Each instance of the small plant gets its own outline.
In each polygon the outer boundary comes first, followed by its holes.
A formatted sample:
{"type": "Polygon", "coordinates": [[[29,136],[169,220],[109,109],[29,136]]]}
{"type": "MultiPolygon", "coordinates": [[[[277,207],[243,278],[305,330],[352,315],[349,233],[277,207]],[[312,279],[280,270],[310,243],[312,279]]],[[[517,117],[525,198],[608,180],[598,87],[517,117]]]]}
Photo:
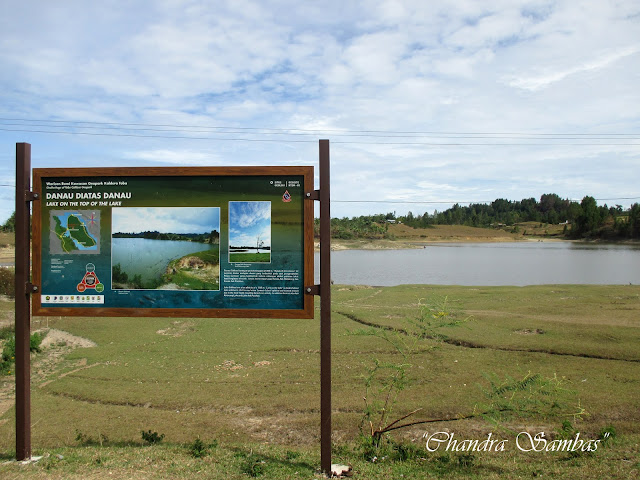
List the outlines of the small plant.
{"type": "Polygon", "coordinates": [[[259,456],[252,452],[247,455],[241,465],[241,472],[253,478],[261,476],[265,473],[265,468],[266,462],[259,456]]]}
{"type": "Polygon", "coordinates": [[[213,444],[207,445],[198,437],[193,442],[188,445],[188,451],[191,456],[195,458],[202,458],[208,455],[210,448],[217,446],[217,441],[213,444]]]}
{"type": "Polygon", "coordinates": [[[617,437],[617,433],[615,428],[612,424],[608,426],[603,428],[599,433],[598,437],[601,441],[602,445],[608,445],[608,442],[617,437]]]}
{"type": "Polygon", "coordinates": [[[40,346],[43,339],[43,337],[40,333],[36,332],[37,333],[33,333],[30,337],[30,351],[35,353],[39,353],[42,351],[41,350],[40,346]]]}
{"type": "Polygon", "coordinates": [[[467,469],[473,467],[476,461],[476,456],[471,452],[467,452],[458,456],[457,460],[460,467],[463,468],[467,469]]]}
{"type": "Polygon", "coordinates": [[[75,440],[79,443],[85,445],[87,445],[90,437],[82,432],[76,429],[76,435],[75,440]]]}
{"type": "Polygon", "coordinates": [[[165,434],[158,434],[158,432],[150,430],[146,431],[142,430],[141,433],[142,440],[149,445],[154,445],[159,443],[165,438],[165,434]]]}
{"type": "MultiPolygon", "coordinates": [[[[4,344],[0,353],[0,375],[10,375],[13,371],[13,365],[15,361],[16,349],[16,344],[15,335],[13,327],[0,329],[0,340],[4,340],[4,344]]],[[[40,333],[35,333],[30,336],[30,351],[38,354],[41,350],[40,345],[43,339],[40,333]]]]}
{"type": "Polygon", "coordinates": [[[371,436],[374,448],[380,447],[383,436],[392,431],[404,428],[425,422],[408,422],[407,419],[422,410],[417,409],[392,421],[400,393],[410,384],[409,370],[413,367],[408,361],[413,353],[425,347],[424,340],[446,341],[448,337],[444,332],[448,329],[465,324],[471,317],[462,317],[447,296],[441,297],[435,296],[429,299],[418,299],[419,315],[412,319],[406,319],[406,328],[372,328],[349,333],[355,335],[377,337],[393,347],[396,353],[400,355],[401,361],[385,362],[373,357],[370,365],[365,367],[367,372],[363,377],[365,388],[364,403],[365,401],[364,413],[360,428],[363,433],[366,429],[371,436]]]}
{"type": "Polygon", "coordinates": [[[392,446],[393,454],[392,456],[395,461],[404,462],[414,460],[424,454],[424,450],[421,446],[409,443],[394,443],[392,446]]]}
{"type": "Polygon", "coordinates": [[[0,340],[6,340],[10,339],[14,337],[14,330],[13,326],[9,327],[6,327],[0,328],[0,340]]]}
{"type": "Polygon", "coordinates": [[[98,445],[102,447],[108,442],[108,438],[105,434],[101,433],[99,434],[97,439],[95,439],[91,436],[84,433],[77,429],[76,430],[76,435],[75,439],[80,445],[87,446],[93,446],[98,445]]]}
{"type": "Polygon", "coordinates": [[[295,451],[287,450],[285,454],[285,457],[287,461],[291,461],[295,460],[300,457],[300,453],[295,451]]]}

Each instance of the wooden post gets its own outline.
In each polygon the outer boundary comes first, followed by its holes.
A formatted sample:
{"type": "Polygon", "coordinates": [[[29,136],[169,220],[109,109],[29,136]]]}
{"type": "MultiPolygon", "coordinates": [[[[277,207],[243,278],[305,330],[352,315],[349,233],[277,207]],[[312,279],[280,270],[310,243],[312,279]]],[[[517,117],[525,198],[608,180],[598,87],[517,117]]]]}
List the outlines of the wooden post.
{"type": "Polygon", "coordinates": [[[320,266],[321,326],[320,350],[321,362],[321,469],[326,475],[331,475],[332,415],[331,391],[332,387],[331,374],[331,257],[330,172],[329,140],[319,140],[320,225],[320,266]]]}
{"type": "Polygon", "coordinates": [[[15,256],[15,336],[16,340],[15,359],[16,409],[16,456],[17,460],[31,459],[31,407],[30,384],[30,323],[31,319],[30,304],[30,296],[33,288],[30,283],[30,205],[33,198],[30,191],[31,179],[31,145],[27,143],[16,143],[16,183],[15,256]]]}

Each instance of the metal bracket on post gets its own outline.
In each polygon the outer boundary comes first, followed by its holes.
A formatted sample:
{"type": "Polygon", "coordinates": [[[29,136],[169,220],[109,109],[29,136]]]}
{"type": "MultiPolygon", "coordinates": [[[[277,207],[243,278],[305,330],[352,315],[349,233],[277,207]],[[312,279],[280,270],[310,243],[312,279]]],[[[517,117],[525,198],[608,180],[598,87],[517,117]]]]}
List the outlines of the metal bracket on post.
{"type": "Polygon", "coordinates": [[[36,201],[40,199],[39,194],[31,191],[25,191],[25,202],[29,202],[36,201]]]}
{"type": "Polygon", "coordinates": [[[310,200],[319,201],[320,199],[320,190],[315,190],[312,192],[306,192],[305,197],[305,198],[310,200]]]}
{"type": "Polygon", "coordinates": [[[319,296],[320,294],[320,285],[312,285],[314,286],[309,286],[305,287],[305,293],[306,295],[319,296]]]}

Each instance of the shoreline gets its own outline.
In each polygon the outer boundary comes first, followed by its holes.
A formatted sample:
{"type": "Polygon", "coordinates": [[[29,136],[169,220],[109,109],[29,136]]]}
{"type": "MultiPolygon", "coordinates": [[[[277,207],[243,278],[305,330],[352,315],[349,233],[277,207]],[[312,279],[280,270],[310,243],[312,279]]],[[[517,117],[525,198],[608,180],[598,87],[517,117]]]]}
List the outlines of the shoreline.
{"type": "MultiPolygon", "coordinates": [[[[354,250],[393,250],[416,249],[424,248],[430,245],[438,244],[461,243],[473,244],[486,243],[533,243],[544,242],[597,243],[588,241],[580,240],[538,237],[523,239],[515,239],[503,237],[473,238],[465,237],[455,237],[444,239],[422,240],[423,241],[404,239],[393,240],[383,239],[361,239],[351,240],[331,239],[331,251],[354,250]]],[[[320,244],[318,239],[314,239],[314,251],[319,251],[320,244]]],[[[611,243],[620,244],[623,242],[608,242],[611,243]]],[[[631,244],[638,244],[637,241],[631,244]]]]}
{"type": "MultiPolygon", "coordinates": [[[[640,241],[634,240],[615,241],[599,240],[569,239],[551,238],[538,237],[519,240],[505,239],[496,240],[494,239],[470,239],[460,238],[429,240],[420,242],[413,240],[369,240],[365,239],[355,240],[349,240],[331,239],[331,251],[358,250],[395,250],[418,249],[424,248],[431,245],[461,243],[471,244],[490,243],[540,243],[544,242],[549,243],[572,243],[590,245],[609,245],[632,246],[640,246],[640,241]]],[[[318,239],[314,239],[314,252],[320,252],[320,246],[318,239]]]]}

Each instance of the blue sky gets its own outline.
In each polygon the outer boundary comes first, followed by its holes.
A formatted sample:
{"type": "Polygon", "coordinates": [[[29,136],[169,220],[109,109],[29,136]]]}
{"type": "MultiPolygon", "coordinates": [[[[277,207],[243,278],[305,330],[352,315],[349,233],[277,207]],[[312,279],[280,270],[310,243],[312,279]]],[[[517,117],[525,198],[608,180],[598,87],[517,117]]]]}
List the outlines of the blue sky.
{"type": "Polygon", "coordinates": [[[208,234],[213,230],[220,232],[220,208],[214,207],[123,207],[112,209],[112,233],[139,233],[147,231],[157,231],[161,233],[180,233],[185,234],[189,233],[208,234]]]}
{"type": "Polygon", "coordinates": [[[257,245],[258,239],[266,247],[271,247],[271,203],[266,201],[233,201],[229,203],[229,245],[237,247],[257,245]]]}
{"type": "Polygon", "coordinates": [[[32,167],[288,165],[317,165],[319,137],[331,139],[333,217],[395,211],[399,214],[447,209],[454,202],[480,202],[503,198],[515,200],[552,193],[575,200],[591,194],[603,203],[627,205],[640,200],[640,3],[631,1],[386,1],[217,1],[91,2],[79,1],[1,2],[0,13],[0,223],[14,210],[15,142],[32,143],[32,167]]]}

